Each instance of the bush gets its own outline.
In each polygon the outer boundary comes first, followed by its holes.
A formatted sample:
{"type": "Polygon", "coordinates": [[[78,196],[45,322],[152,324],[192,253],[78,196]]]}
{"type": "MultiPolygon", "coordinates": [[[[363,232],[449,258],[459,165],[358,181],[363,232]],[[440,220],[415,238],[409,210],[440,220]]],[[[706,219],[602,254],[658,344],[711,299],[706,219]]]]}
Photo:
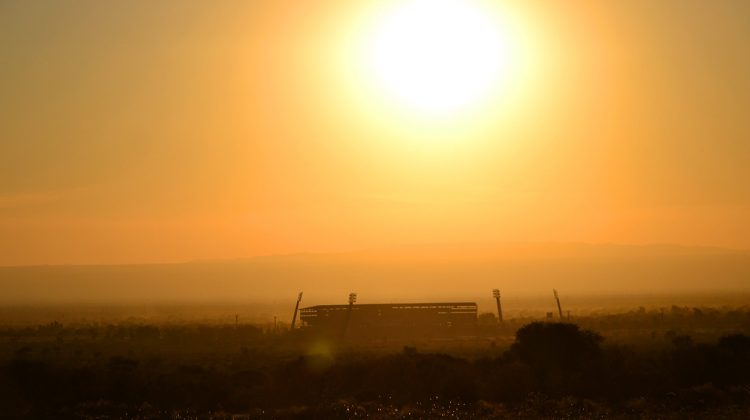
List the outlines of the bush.
{"type": "Polygon", "coordinates": [[[583,367],[585,363],[599,356],[601,351],[600,344],[602,337],[594,332],[580,329],[577,325],[565,323],[551,323],[535,322],[525,326],[516,332],[516,341],[511,348],[511,355],[517,356],[521,361],[540,371],[558,370],[567,373],[579,370],[583,367]]]}

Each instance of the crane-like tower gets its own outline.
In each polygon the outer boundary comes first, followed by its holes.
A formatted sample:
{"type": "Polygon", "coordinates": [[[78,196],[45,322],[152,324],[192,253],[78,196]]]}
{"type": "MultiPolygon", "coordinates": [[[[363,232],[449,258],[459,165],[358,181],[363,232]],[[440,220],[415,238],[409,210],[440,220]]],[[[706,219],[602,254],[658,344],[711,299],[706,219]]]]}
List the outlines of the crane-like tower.
{"type": "Polygon", "coordinates": [[[295,307],[293,316],[291,324],[292,331],[295,327],[298,312],[300,303],[302,299],[303,293],[304,292],[299,292],[295,307]]]}
{"type": "Polygon", "coordinates": [[[561,307],[561,305],[558,293],[556,289],[553,289],[553,292],[557,305],[560,319],[562,320],[563,318],[563,313],[561,307]]]}
{"type": "Polygon", "coordinates": [[[493,289],[493,297],[496,301],[497,310],[499,323],[503,323],[503,315],[501,303],[500,297],[501,298],[499,289],[493,289]]]}

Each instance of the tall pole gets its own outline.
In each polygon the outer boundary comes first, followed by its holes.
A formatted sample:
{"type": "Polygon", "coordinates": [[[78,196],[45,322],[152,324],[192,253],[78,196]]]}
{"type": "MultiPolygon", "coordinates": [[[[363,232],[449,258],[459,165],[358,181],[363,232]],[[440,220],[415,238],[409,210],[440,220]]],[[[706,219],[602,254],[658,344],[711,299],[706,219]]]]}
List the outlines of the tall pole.
{"type": "Polygon", "coordinates": [[[301,301],[303,293],[299,292],[294,311],[293,318],[291,324],[292,331],[295,327],[297,315],[298,313],[299,305],[301,301]]]}
{"type": "Polygon", "coordinates": [[[558,293],[556,289],[553,289],[553,293],[556,300],[557,305],[560,319],[562,320],[563,319],[563,315],[561,307],[561,305],[558,293]]]}
{"type": "Polygon", "coordinates": [[[494,297],[496,301],[498,317],[499,323],[503,323],[503,316],[500,298],[500,293],[499,289],[493,289],[493,297],[494,297]]]}
{"type": "Polygon", "coordinates": [[[357,293],[349,293],[348,303],[349,303],[345,320],[343,327],[341,337],[345,337],[348,331],[350,321],[352,312],[353,306],[357,299],[357,293]]]}

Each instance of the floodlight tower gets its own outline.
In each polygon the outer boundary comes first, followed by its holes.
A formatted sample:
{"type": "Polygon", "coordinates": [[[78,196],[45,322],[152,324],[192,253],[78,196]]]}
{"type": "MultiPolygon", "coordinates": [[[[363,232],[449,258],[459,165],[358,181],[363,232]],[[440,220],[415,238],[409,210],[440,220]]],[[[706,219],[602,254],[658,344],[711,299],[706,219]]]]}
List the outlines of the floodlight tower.
{"type": "Polygon", "coordinates": [[[357,299],[357,293],[350,293],[348,299],[348,303],[349,303],[343,327],[341,336],[344,337],[348,331],[350,321],[352,312],[353,306],[357,299]]]}
{"type": "Polygon", "coordinates": [[[503,323],[503,316],[500,297],[501,298],[499,289],[493,289],[493,297],[496,301],[498,316],[499,323],[503,323]]]}
{"type": "Polygon", "coordinates": [[[561,305],[558,293],[556,289],[553,289],[553,292],[557,305],[560,319],[562,320],[563,319],[563,315],[561,307],[561,305]]]}
{"type": "Polygon", "coordinates": [[[299,292],[294,311],[293,318],[291,323],[291,327],[292,331],[295,328],[296,320],[300,303],[302,299],[303,293],[304,292],[299,292]]]}

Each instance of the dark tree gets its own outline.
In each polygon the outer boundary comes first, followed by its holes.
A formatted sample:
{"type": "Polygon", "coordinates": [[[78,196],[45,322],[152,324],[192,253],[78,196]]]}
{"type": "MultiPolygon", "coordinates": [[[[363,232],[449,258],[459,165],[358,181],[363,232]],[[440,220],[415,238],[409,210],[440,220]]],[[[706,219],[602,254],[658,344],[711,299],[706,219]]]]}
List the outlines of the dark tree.
{"type": "Polygon", "coordinates": [[[527,325],[517,331],[516,340],[511,349],[511,353],[517,357],[523,362],[540,371],[558,370],[562,372],[571,372],[581,369],[586,362],[598,357],[600,353],[600,344],[602,337],[594,332],[580,329],[577,325],[565,323],[550,323],[536,322],[527,325]]]}

